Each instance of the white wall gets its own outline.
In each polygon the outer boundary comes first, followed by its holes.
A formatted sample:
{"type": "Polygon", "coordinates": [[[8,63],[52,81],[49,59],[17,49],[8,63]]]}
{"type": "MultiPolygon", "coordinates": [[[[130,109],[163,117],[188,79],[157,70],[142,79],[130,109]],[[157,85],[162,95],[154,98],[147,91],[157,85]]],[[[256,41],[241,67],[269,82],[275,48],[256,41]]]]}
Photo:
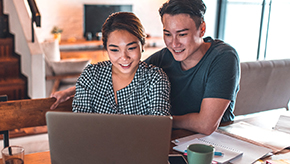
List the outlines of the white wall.
{"type": "MultiPolygon", "coordinates": [[[[36,0],[39,10],[41,14],[41,28],[36,29],[38,36],[40,42],[53,37],[50,32],[54,26],[58,26],[64,30],[62,34],[62,39],[66,39],[73,38],[79,39],[83,37],[83,4],[133,4],[133,11],[140,19],[145,28],[146,33],[150,34],[152,36],[162,36],[162,26],[160,18],[158,11],[159,7],[167,0],[101,0],[40,0],[36,0]]],[[[207,25],[207,31],[206,35],[213,36],[214,32],[215,18],[216,2],[212,0],[204,0],[208,8],[205,18],[207,25]]]]}

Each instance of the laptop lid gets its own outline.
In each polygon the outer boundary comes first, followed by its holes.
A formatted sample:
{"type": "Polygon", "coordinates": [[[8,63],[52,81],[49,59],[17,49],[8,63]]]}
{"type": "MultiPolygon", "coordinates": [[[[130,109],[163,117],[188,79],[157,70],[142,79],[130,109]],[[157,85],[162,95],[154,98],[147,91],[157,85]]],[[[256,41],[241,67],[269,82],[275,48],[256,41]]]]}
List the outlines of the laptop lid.
{"type": "Polygon", "coordinates": [[[167,164],[170,145],[172,121],[172,117],[164,116],[151,116],[129,115],[119,115],[97,114],[84,113],[62,112],[50,112],[52,111],[46,113],[51,159],[51,164],[63,164],[67,163],[72,164],[77,164],[84,163],[88,164],[92,163],[97,164],[138,164],[167,164]]]}

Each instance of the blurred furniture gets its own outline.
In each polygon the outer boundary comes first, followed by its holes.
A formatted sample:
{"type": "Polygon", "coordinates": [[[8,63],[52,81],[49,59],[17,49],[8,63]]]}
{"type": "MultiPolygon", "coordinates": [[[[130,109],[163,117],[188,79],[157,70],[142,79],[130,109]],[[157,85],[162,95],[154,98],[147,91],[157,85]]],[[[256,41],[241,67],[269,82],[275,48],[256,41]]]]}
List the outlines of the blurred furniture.
{"type": "MultiPolygon", "coordinates": [[[[88,41],[84,39],[78,39],[73,41],[69,40],[62,40],[59,45],[61,56],[62,59],[77,58],[82,58],[91,59],[91,63],[94,64],[101,61],[108,60],[109,60],[108,55],[106,50],[104,50],[102,41],[100,40],[92,40],[88,41]]],[[[165,47],[164,41],[163,41],[162,37],[147,37],[146,40],[145,48],[143,49],[146,50],[142,53],[141,60],[142,61],[152,55],[152,54],[165,47]]]]}
{"type": "Polygon", "coordinates": [[[77,79],[80,74],[86,66],[90,63],[90,59],[76,58],[69,59],[65,59],[61,60],[60,53],[59,44],[57,40],[50,40],[42,43],[42,45],[43,51],[45,55],[46,67],[46,86],[47,98],[53,92],[57,91],[62,83],[62,84],[67,85],[72,84],[70,85],[75,85],[77,79]]]}
{"type": "Polygon", "coordinates": [[[290,89],[290,59],[284,59],[280,60],[271,60],[248,62],[241,62],[241,69],[240,90],[237,96],[235,108],[234,113],[236,115],[240,115],[254,113],[268,110],[281,108],[285,108],[289,111],[290,89]]]}
{"type": "MultiPolygon", "coordinates": [[[[25,128],[29,127],[42,126],[46,125],[45,114],[46,112],[50,110],[50,106],[54,103],[56,99],[54,98],[45,98],[43,99],[35,99],[17,100],[2,102],[0,102],[0,119],[1,117],[0,131],[9,131],[11,130],[25,128]]],[[[69,99],[69,100],[65,102],[60,104],[54,111],[72,111],[72,98],[69,99]]],[[[7,138],[4,138],[4,144],[5,142],[9,144],[9,138],[5,137],[7,138]]],[[[4,145],[7,146],[7,144],[4,145]]]]}

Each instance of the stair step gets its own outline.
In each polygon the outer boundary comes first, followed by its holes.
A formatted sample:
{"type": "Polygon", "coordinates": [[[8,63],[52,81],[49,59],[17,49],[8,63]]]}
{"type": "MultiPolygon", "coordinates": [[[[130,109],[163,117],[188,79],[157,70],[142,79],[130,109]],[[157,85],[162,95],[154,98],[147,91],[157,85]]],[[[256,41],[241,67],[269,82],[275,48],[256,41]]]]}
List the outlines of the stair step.
{"type": "Polygon", "coordinates": [[[20,68],[19,70],[20,63],[19,65],[19,59],[15,57],[12,57],[8,58],[0,58],[0,79],[9,78],[14,78],[19,77],[20,73],[19,72],[20,68]]]}
{"type": "Polygon", "coordinates": [[[13,38],[11,37],[7,37],[9,38],[0,38],[0,58],[3,58],[12,56],[14,51],[13,38]]]}
{"type": "Polygon", "coordinates": [[[26,88],[26,81],[24,79],[20,78],[16,78],[2,79],[1,77],[0,82],[0,95],[7,95],[10,101],[11,100],[23,99],[27,98],[26,95],[27,91],[26,88]]]}

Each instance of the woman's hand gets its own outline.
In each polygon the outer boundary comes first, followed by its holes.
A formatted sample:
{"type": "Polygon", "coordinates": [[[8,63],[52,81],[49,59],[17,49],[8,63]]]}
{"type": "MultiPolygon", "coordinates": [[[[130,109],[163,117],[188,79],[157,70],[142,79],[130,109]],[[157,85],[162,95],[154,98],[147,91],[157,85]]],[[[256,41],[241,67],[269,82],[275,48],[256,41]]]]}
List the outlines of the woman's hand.
{"type": "Polygon", "coordinates": [[[66,101],[72,96],[74,95],[76,90],[75,86],[73,87],[71,87],[65,90],[55,92],[50,95],[50,97],[52,97],[56,98],[56,102],[53,104],[52,104],[50,108],[51,110],[56,109],[59,104],[66,101]]]}

